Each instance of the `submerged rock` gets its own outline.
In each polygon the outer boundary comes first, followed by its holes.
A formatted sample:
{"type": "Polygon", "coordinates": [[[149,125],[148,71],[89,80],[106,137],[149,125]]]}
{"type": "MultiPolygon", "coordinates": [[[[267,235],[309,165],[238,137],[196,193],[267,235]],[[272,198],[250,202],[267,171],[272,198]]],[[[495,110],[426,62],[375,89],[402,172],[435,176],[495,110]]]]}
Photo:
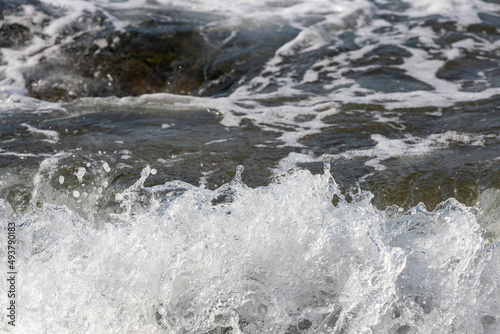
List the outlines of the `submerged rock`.
{"type": "Polygon", "coordinates": [[[0,47],[13,47],[21,45],[26,43],[30,38],[30,32],[28,28],[20,24],[14,23],[12,24],[3,24],[0,28],[0,47]]]}
{"type": "Polygon", "coordinates": [[[84,24],[64,28],[65,34],[73,35],[68,43],[63,43],[55,56],[41,60],[40,64],[25,73],[26,87],[31,96],[48,101],[69,100],[80,97],[135,96],[151,93],[162,92],[186,95],[226,95],[245,82],[256,76],[278,48],[297,34],[297,30],[284,24],[276,23],[267,23],[260,26],[254,25],[239,27],[237,31],[230,31],[226,28],[211,27],[207,28],[207,19],[201,19],[192,13],[172,11],[163,13],[154,17],[142,16],[141,21],[134,22],[122,31],[116,31],[113,26],[108,24],[104,16],[97,14],[82,19],[89,26],[95,26],[88,31],[84,31],[84,24]]]}

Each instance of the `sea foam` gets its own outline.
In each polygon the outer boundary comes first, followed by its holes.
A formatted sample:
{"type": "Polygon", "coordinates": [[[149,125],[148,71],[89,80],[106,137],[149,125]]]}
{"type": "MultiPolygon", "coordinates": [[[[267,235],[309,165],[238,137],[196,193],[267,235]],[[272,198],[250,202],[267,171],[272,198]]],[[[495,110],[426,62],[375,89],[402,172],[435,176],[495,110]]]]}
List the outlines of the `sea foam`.
{"type": "MultiPolygon", "coordinates": [[[[451,198],[430,212],[421,204],[406,212],[395,206],[380,211],[370,203],[372,195],[362,190],[341,194],[327,167],[323,174],[313,175],[307,171],[290,172],[264,187],[250,188],[243,183],[241,167],[232,181],[213,191],[177,181],[151,186],[144,185],[151,173],[151,167],[145,167],[136,183],[115,195],[118,205],[112,214],[98,214],[99,225],[92,223],[63,204],[46,202],[23,213],[14,212],[7,201],[0,200],[1,215],[17,225],[19,287],[19,326],[32,332],[72,333],[83,329],[88,332],[250,333],[377,332],[494,332],[498,330],[499,260],[497,235],[491,240],[484,239],[474,211],[451,198]]],[[[90,205],[87,210],[98,210],[90,205]]]]}

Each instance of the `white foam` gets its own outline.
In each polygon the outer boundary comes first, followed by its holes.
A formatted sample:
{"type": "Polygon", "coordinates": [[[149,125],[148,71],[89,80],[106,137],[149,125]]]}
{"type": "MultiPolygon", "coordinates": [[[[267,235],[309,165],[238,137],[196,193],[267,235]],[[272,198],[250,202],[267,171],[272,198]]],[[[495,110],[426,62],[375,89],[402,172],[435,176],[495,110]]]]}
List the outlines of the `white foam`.
{"type": "Polygon", "coordinates": [[[111,168],[110,168],[108,163],[106,162],[103,163],[103,168],[105,171],[105,172],[109,173],[111,170],[111,168]]]}
{"type": "Polygon", "coordinates": [[[234,141],[234,138],[230,138],[228,139],[222,139],[210,141],[205,143],[205,145],[210,145],[216,143],[220,143],[230,141],[234,141]]]}
{"type": "Polygon", "coordinates": [[[450,142],[460,142],[475,146],[483,146],[484,135],[479,135],[461,134],[454,131],[449,131],[442,134],[434,134],[430,135],[426,138],[419,138],[411,136],[401,139],[389,139],[381,135],[376,134],[371,136],[376,143],[375,147],[368,149],[354,150],[335,155],[324,155],[321,159],[329,158],[334,160],[339,159],[349,159],[361,157],[365,157],[372,158],[364,164],[371,167],[379,171],[387,169],[381,162],[390,158],[413,157],[424,155],[436,150],[447,148],[450,142]]]}
{"type": "Polygon", "coordinates": [[[0,155],[9,156],[16,156],[21,158],[30,157],[48,157],[53,155],[47,154],[41,154],[27,153],[11,152],[0,149],[0,155]]]}
{"type": "Polygon", "coordinates": [[[458,133],[454,131],[448,131],[441,134],[431,134],[425,138],[421,138],[408,135],[403,138],[397,139],[390,139],[378,134],[371,135],[371,139],[376,143],[374,147],[351,150],[337,154],[324,154],[318,157],[308,154],[292,152],[286,157],[281,160],[278,167],[275,172],[280,174],[285,172],[290,169],[296,168],[298,164],[316,162],[333,161],[343,159],[349,160],[359,158],[368,158],[364,165],[372,167],[377,171],[381,171],[387,168],[382,162],[392,158],[415,157],[426,155],[434,151],[447,148],[452,143],[461,143],[473,146],[483,146],[487,136],[462,133],[458,133]]]}
{"type": "Polygon", "coordinates": [[[83,182],[83,178],[86,173],[86,168],[84,167],[78,167],[78,169],[75,173],[76,177],[77,175],[78,182],[82,183],[83,182]]]}
{"type": "MultiPolygon", "coordinates": [[[[371,194],[363,192],[353,195],[355,201],[347,203],[339,192],[327,169],[323,175],[312,175],[306,171],[292,172],[266,187],[250,189],[241,182],[241,168],[233,182],[213,191],[175,181],[149,188],[143,185],[151,170],[148,166],[138,181],[116,198],[123,201],[124,213],[114,218],[100,216],[104,221],[101,229],[94,229],[88,221],[66,207],[48,204],[15,218],[20,257],[17,265],[23,279],[17,300],[19,315],[18,326],[28,332],[74,332],[85,328],[93,332],[204,332],[230,327],[249,333],[264,333],[270,328],[281,329],[308,323],[311,332],[327,332],[345,328],[350,332],[387,332],[407,325],[419,332],[448,332],[457,326],[469,332],[482,332],[485,320],[496,330],[496,303],[500,288],[497,279],[500,260],[497,248],[486,248],[474,214],[466,207],[451,199],[429,213],[421,204],[405,214],[379,211],[370,204],[371,194]],[[336,206],[331,203],[333,195],[342,197],[336,206]],[[169,195],[168,190],[177,190],[177,195],[169,195]]],[[[0,212],[11,212],[7,203],[0,199],[0,212]]]]}
{"type": "MultiPolygon", "coordinates": [[[[459,101],[468,101],[488,98],[500,94],[500,88],[490,88],[477,92],[463,92],[459,83],[450,82],[437,77],[437,73],[445,63],[443,59],[433,56],[433,50],[441,49],[448,59],[460,58],[464,49],[493,51],[497,42],[467,39],[456,42],[444,48],[436,43],[438,36],[431,28],[405,22],[390,23],[375,17],[377,9],[368,3],[356,2],[349,10],[330,13],[326,9],[322,14],[325,19],[315,24],[302,28],[297,37],[280,48],[262,71],[266,75],[254,78],[247,86],[241,87],[233,93],[234,97],[252,96],[266,97],[270,95],[293,96],[301,92],[289,88],[297,85],[296,72],[292,70],[284,73],[282,66],[286,57],[301,57],[302,53],[317,49],[329,44],[331,49],[335,49],[344,42],[338,37],[344,29],[335,30],[335,27],[344,26],[344,22],[334,24],[329,21],[344,17],[357,13],[358,18],[354,31],[357,35],[356,42],[361,48],[326,58],[320,57],[312,67],[320,70],[307,69],[300,84],[306,84],[316,81],[320,74],[331,78],[332,83],[323,84],[324,89],[332,89],[331,98],[342,103],[376,103],[383,100],[387,109],[413,107],[436,106],[449,106],[459,101]],[[408,75],[432,87],[430,91],[396,92],[381,92],[360,87],[355,80],[344,77],[343,74],[353,70],[350,62],[365,58],[366,54],[380,45],[392,45],[404,49],[413,55],[404,59],[404,64],[391,66],[401,69],[408,75]],[[374,29],[390,25],[396,32],[388,35],[373,33],[374,29]],[[419,49],[405,46],[405,42],[416,37],[425,47],[419,49]],[[278,87],[278,93],[264,93],[255,87],[266,87],[271,84],[278,87]],[[325,34],[325,29],[330,31],[325,34]]],[[[443,21],[449,20],[464,28],[471,24],[480,22],[477,13],[498,10],[496,5],[479,2],[449,0],[440,2],[427,1],[411,5],[404,13],[419,18],[438,13],[443,16],[443,21]]],[[[370,70],[377,66],[356,67],[356,71],[370,70]]],[[[334,5],[342,5],[343,1],[336,1],[334,5]]],[[[381,10],[385,14],[390,12],[381,10]]]]}
{"type": "Polygon", "coordinates": [[[0,198],[0,215],[6,219],[10,218],[10,217],[13,213],[14,212],[9,202],[4,199],[0,198]]]}
{"type": "Polygon", "coordinates": [[[26,127],[29,132],[35,134],[41,134],[44,136],[48,137],[50,139],[44,140],[51,143],[57,143],[59,140],[59,133],[55,131],[51,130],[44,130],[36,128],[26,123],[23,123],[22,126],[26,127]]]}
{"type": "Polygon", "coordinates": [[[449,17],[465,25],[475,24],[481,22],[477,14],[486,6],[482,1],[464,0],[445,0],[441,1],[425,0],[414,2],[408,1],[407,3],[411,5],[411,8],[405,12],[413,17],[420,17],[434,15],[444,15],[445,17],[449,17]]]}

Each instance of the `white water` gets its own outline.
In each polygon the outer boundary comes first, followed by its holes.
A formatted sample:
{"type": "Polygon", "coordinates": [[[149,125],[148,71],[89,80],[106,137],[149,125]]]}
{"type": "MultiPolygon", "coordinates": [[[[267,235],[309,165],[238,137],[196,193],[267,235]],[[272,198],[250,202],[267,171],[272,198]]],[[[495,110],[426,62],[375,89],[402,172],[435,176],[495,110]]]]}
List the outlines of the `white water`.
{"type": "MultiPolygon", "coordinates": [[[[470,208],[451,198],[430,212],[421,204],[406,212],[394,205],[382,210],[371,204],[372,194],[361,190],[346,194],[340,192],[327,167],[321,176],[297,168],[302,163],[364,159],[369,170],[359,181],[387,169],[388,160],[422,157],[453,148],[457,154],[477,152],[484,184],[495,185],[498,161],[494,150],[499,137],[493,121],[497,107],[469,127],[470,110],[444,109],[462,102],[479,102],[500,94],[496,68],[486,68],[473,80],[476,91],[467,90],[466,80],[448,81],[437,74],[452,59],[498,59],[499,39],[479,36],[443,43],[445,33],[419,23],[431,15],[441,15],[436,21],[456,23],[458,33],[482,21],[481,14],[499,15],[500,7],[492,2],[461,0],[427,1],[253,1],[41,0],[54,11],[50,15],[29,4],[17,15],[5,16],[5,22],[24,24],[32,34],[27,44],[0,49],[0,113],[14,117],[23,112],[27,120],[12,125],[14,137],[0,140],[0,221],[3,241],[7,239],[7,222],[16,224],[18,286],[16,329],[1,320],[0,331],[24,333],[500,333],[500,259],[499,190],[478,186],[478,204],[470,208]],[[262,31],[272,23],[295,28],[299,33],[275,52],[256,76],[227,96],[221,98],[182,96],[161,93],[134,97],[86,98],[68,104],[44,102],[27,97],[25,72],[60,56],[60,47],[87,33],[97,33],[101,27],[95,22],[81,18],[83,14],[98,13],[117,30],[123,30],[148,11],[170,19],[162,10],[187,10],[217,17],[200,24],[201,36],[213,29],[228,32],[221,46],[231,45],[241,29],[262,31]],[[140,112],[171,111],[188,114],[203,110],[220,118],[221,128],[242,130],[233,137],[196,138],[181,148],[181,155],[153,156],[149,167],[137,157],[141,147],[126,147],[127,136],[108,136],[103,151],[85,153],[81,143],[61,147],[72,139],[63,126],[66,116],[74,119],[121,108],[140,112]],[[245,141],[243,120],[250,120],[259,130],[279,133],[275,140],[256,143],[259,148],[299,148],[282,158],[254,164],[275,174],[276,181],[264,187],[248,188],[239,169],[234,180],[214,190],[207,189],[208,179],[222,168],[215,157],[201,173],[198,187],[177,180],[162,184],[152,179],[167,167],[178,168],[194,148],[217,155],[216,145],[245,141]],[[379,46],[398,47],[405,58],[384,67],[400,71],[429,86],[401,91],[381,85],[374,88],[348,73],[370,71],[381,64],[365,62],[379,46]],[[303,143],[309,135],[342,131],[344,124],[330,119],[350,114],[341,108],[348,103],[381,105],[376,111],[359,109],[359,118],[351,118],[371,144],[317,149],[303,143]],[[409,116],[421,107],[430,107],[425,113],[444,128],[419,129],[409,116]],[[125,190],[118,176],[131,176],[138,164],[143,170],[125,190]],[[81,29],[77,34],[62,34],[73,23],[81,29]],[[14,197],[25,188],[32,189],[27,197],[14,197]],[[392,14],[407,17],[398,22],[387,19],[392,14]],[[121,144],[114,160],[109,153],[121,144]],[[55,119],[45,115],[62,115],[59,124],[55,119]],[[352,46],[344,33],[353,33],[352,46]],[[418,47],[406,43],[418,38],[418,47]]],[[[146,127],[130,138],[141,140],[153,131],[176,133],[184,120],[153,123],[144,118],[146,127]]],[[[56,71],[53,78],[41,78],[35,85],[50,85],[55,77],[69,87],[78,87],[80,79],[56,71]]],[[[0,293],[0,316],[5,320],[6,293],[0,293]]],[[[94,41],[98,53],[111,41],[99,38],[94,41]]],[[[99,126],[97,121],[73,129],[82,132],[99,126]]],[[[0,247],[0,259],[6,259],[6,247],[0,247]]],[[[241,159],[239,151],[229,158],[241,159]]],[[[152,142],[160,147],[171,143],[152,142]]]]}
{"type": "MultiPolygon", "coordinates": [[[[327,168],[323,175],[312,175],[306,171],[298,171],[279,178],[269,186],[250,189],[242,183],[239,172],[233,181],[213,191],[177,182],[151,187],[143,186],[152,169],[146,167],[137,183],[115,196],[122,206],[121,214],[100,214],[92,221],[77,214],[64,204],[47,201],[39,208],[33,208],[25,214],[14,213],[6,201],[0,200],[1,216],[17,225],[19,333],[162,333],[207,332],[216,328],[233,328],[232,333],[283,333],[298,328],[304,332],[359,333],[496,333],[499,329],[500,260],[498,227],[479,226],[474,210],[479,211],[483,222],[494,220],[498,193],[485,194],[482,208],[467,208],[451,198],[429,213],[421,204],[406,213],[394,206],[382,212],[370,204],[371,194],[362,191],[343,199],[327,168]],[[484,227],[498,229],[489,231],[489,240],[482,237],[484,227]]],[[[80,196],[73,205],[98,210],[91,197],[80,196]]],[[[59,179],[57,170],[52,170],[50,178],[59,179]]],[[[2,322],[2,331],[11,329],[2,322]]]]}

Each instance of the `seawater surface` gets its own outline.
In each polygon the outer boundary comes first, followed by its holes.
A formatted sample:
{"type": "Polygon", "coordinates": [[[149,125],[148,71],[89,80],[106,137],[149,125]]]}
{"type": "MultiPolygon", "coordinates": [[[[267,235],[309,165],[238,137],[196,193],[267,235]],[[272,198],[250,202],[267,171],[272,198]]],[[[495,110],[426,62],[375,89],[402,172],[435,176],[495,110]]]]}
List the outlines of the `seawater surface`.
{"type": "MultiPolygon", "coordinates": [[[[26,333],[492,333],[500,332],[500,69],[500,5],[494,1],[298,0],[294,1],[6,0],[0,3],[0,220],[3,241],[8,239],[8,226],[16,225],[17,317],[15,328],[6,322],[8,293],[1,294],[0,331],[26,333]]],[[[7,269],[7,247],[1,246],[0,254],[7,269]]]]}

